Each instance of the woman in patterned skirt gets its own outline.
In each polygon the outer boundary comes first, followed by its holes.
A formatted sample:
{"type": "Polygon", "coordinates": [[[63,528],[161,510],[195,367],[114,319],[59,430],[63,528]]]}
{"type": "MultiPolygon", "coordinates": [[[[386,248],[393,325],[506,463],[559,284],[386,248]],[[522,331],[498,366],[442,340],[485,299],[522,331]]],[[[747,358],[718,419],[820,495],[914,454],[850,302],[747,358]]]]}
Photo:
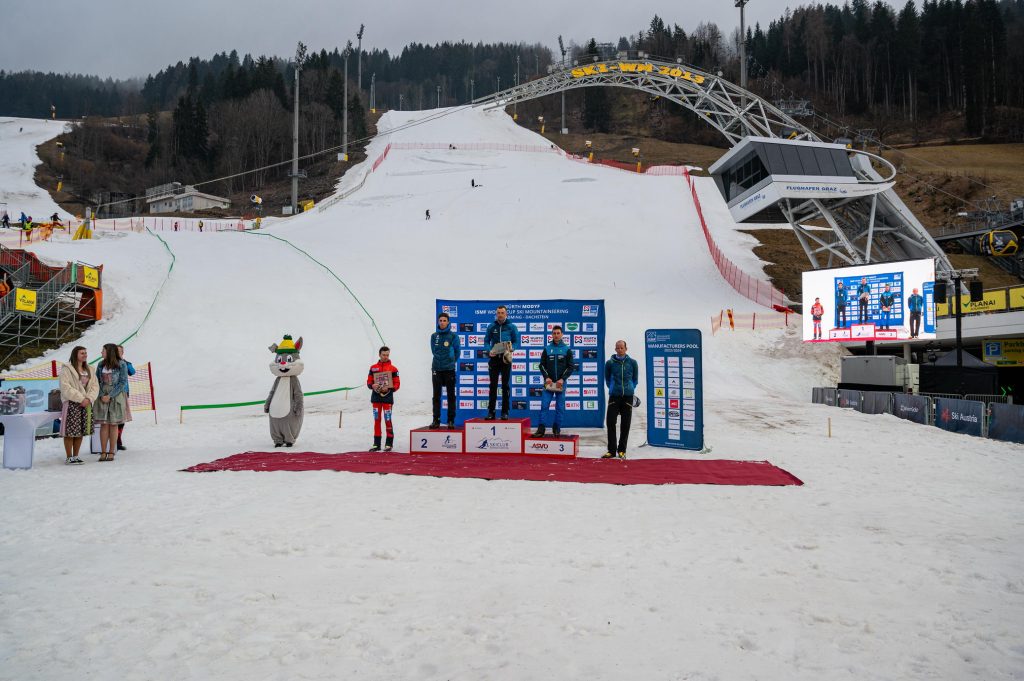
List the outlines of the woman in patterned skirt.
{"type": "Polygon", "coordinates": [[[99,388],[97,376],[88,366],[86,348],[77,345],[71,352],[69,363],[62,365],[59,377],[62,405],[60,434],[64,439],[67,464],[80,464],[84,462],[78,457],[83,438],[92,435],[92,407],[98,396],[99,388]]]}
{"type": "Polygon", "coordinates": [[[128,375],[126,363],[120,359],[117,344],[109,343],[102,346],[102,359],[97,369],[99,384],[99,398],[95,405],[94,419],[100,426],[100,439],[102,451],[100,461],[113,461],[114,457],[119,425],[125,422],[127,406],[128,375]]]}

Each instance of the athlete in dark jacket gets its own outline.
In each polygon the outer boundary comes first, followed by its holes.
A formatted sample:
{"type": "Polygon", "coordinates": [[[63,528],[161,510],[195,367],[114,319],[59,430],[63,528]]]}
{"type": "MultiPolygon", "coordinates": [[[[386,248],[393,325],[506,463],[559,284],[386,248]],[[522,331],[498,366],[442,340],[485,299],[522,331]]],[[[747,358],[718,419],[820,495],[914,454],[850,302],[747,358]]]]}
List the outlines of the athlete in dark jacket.
{"type": "Polygon", "coordinates": [[[552,342],[546,346],[542,353],[540,361],[540,371],[545,381],[545,388],[542,395],[542,404],[538,427],[533,436],[541,438],[545,434],[547,417],[552,399],[555,399],[555,413],[552,433],[559,436],[565,409],[565,399],[564,384],[575,369],[573,353],[563,339],[563,331],[561,325],[555,325],[552,329],[552,342]]]}
{"type": "Polygon", "coordinates": [[[456,367],[460,352],[459,336],[451,329],[449,315],[443,312],[438,315],[437,330],[430,336],[430,342],[432,354],[433,418],[430,428],[440,427],[441,397],[442,387],[446,392],[448,404],[447,413],[447,423],[449,428],[455,427],[457,400],[455,392],[456,367]]]}
{"type": "MultiPolygon", "coordinates": [[[[501,419],[508,419],[509,410],[511,363],[503,358],[503,353],[490,356],[488,367],[490,380],[489,387],[488,412],[485,418],[492,421],[495,417],[495,412],[499,375],[502,383],[502,398],[501,419]]],[[[512,351],[519,347],[519,333],[516,325],[507,319],[507,306],[501,305],[496,308],[496,319],[488,326],[484,341],[486,351],[491,352],[495,344],[510,342],[512,351]]]]}

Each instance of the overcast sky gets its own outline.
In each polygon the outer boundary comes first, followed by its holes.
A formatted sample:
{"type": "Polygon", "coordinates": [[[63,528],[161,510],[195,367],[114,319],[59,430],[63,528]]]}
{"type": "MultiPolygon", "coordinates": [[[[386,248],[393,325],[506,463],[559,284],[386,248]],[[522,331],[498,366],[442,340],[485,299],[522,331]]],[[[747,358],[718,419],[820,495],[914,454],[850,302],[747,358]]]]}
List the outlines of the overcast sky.
{"type": "MultiPolygon", "coordinates": [[[[313,49],[331,49],[354,37],[361,23],[366,24],[363,49],[386,48],[394,52],[411,42],[432,43],[449,41],[542,43],[556,50],[558,34],[580,43],[592,37],[608,42],[645,28],[654,14],[691,32],[702,20],[717,23],[727,37],[739,24],[739,11],[732,0],[650,0],[643,2],[599,0],[568,2],[561,0],[476,0],[381,0],[357,3],[340,0],[4,0],[0,24],[6,37],[0,42],[0,68],[10,71],[31,70],[83,73],[120,78],[143,76],[191,56],[209,57],[218,52],[237,49],[240,54],[291,56],[299,39],[313,49]]],[[[751,0],[746,10],[747,23],[766,25],[790,7],[809,4],[807,0],[751,0]]]]}

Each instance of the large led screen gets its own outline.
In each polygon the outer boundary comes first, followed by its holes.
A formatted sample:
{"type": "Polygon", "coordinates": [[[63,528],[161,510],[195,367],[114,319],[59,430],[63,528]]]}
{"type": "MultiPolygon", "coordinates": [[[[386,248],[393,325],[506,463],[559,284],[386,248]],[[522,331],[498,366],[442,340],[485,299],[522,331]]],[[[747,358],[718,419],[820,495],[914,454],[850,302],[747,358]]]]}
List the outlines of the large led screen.
{"type": "Polygon", "coordinates": [[[807,271],[802,274],[803,299],[802,312],[803,340],[810,342],[845,342],[884,341],[935,338],[934,280],[936,275],[932,258],[840,268],[807,271]]]}

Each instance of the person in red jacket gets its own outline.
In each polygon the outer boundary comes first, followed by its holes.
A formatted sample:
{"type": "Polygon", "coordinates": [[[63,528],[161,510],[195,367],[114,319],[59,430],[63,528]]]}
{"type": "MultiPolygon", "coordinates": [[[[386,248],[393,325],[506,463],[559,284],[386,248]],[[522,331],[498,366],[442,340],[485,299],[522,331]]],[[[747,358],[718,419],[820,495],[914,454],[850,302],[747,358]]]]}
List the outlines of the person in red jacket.
{"type": "Polygon", "coordinates": [[[820,298],[815,297],[815,301],[810,310],[813,322],[813,338],[820,340],[822,336],[821,327],[821,321],[824,313],[824,309],[820,302],[820,298]]]}
{"type": "Polygon", "coordinates": [[[374,422],[374,442],[369,451],[376,452],[381,450],[382,426],[383,420],[386,430],[386,439],[384,445],[384,451],[392,451],[394,436],[392,416],[392,410],[394,402],[393,393],[400,388],[399,370],[389,361],[390,349],[386,346],[382,346],[379,350],[379,361],[369,368],[366,385],[372,391],[371,398],[374,422]]]}

